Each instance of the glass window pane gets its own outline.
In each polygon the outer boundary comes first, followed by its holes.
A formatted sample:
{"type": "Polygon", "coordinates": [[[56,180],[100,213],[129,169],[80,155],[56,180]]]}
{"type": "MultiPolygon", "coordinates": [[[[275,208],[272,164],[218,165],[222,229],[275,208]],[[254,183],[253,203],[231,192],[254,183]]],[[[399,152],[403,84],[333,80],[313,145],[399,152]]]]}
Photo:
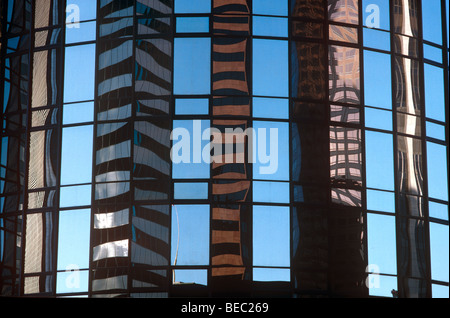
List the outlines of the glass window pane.
{"type": "Polygon", "coordinates": [[[262,98],[254,97],[253,100],[253,117],[267,118],[280,119],[289,119],[289,99],[262,98]]]}
{"type": "Polygon", "coordinates": [[[208,197],[208,183],[175,183],[174,186],[174,199],[207,199],[208,197]]]}
{"type": "Polygon", "coordinates": [[[372,190],[367,190],[367,210],[395,213],[395,193],[391,192],[372,190]]]}
{"type": "Polygon", "coordinates": [[[393,148],[393,136],[389,134],[379,133],[378,132],[366,131],[366,173],[367,187],[386,190],[394,190],[394,171],[393,148]]]}
{"type": "Polygon", "coordinates": [[[174,94],[210,94],[210,73],[211,47],[209,38],[176,38],[174,46],[174,94]]]}
{"type": "Polygon", "coordinates": [[[426,123],[426,127],[427,137],[435,138],[436,139],[445,140],[446,134],[444,125],[437,124],[427,121],[426,123]]]}
{"type": "Polygon", "coordinates": [[[365,110],[365,123],[366,127],[388,130],[392,131],[392,112],[390,111],[383,110],[366,107],[365,110]]]}
{"type": "Polygon", "coordinates": [[[95,44],[86,45],[67,47],[65,50],[65,60],[64,83],[64,103],[70,102],[90,100],[94,100],[94,94],[95,64],[95,44]]]}
{"type": "Polygon", "coordinates": [[[85,103],[80,103],[70,104],[64,105],[63,114],[63,125],[73,124],[87,122],[92,122],[94,113],[94,102],[87,102],[85,103]]]}
{"type": "Polygon", "coordinates": [[[261,96],[269,96],[288,97],[288,80],[289,76],[288,63],[288,42],[279,40],[253,39],[253,94],[261,96]]]}
{"type": "Polygon", "coordinates": [[[290,195],[289,188],[289,183],[285,182],[271,182],[253,181],[253,201],[256,202],[279,203],[290,203],[289,196],[290,195]]]}
{"type": "Polygon", "coordinates": [[[389,51],[390,49],[390,33],[388,32],[377,30],[376,29],[364,28],[363,31],[364,46],[367,47],[372,48],[389,51]]]}
{"type": "Polygon", "coordinates": [[[398,290],[397,285],[397,277],[393,276],[377,275],[368,274],[369,286],[369,295],[372,296],[384,297],[388,297],[393,298],[392,290],[398,290]]]}
{"type": "Polygon", "coordinates": [[[206,134],[210,125],[208,120],[174,120],[172,136],[173,144],[171,152],[172,166],[172,178],[209,178],[210,174],[210,148],[209,144],[210,140],[210,134],[206,134]]]}
{"type": "Polygon", "coordinates": [[[83,185],[79,186],[68,186],[60,188],[60,207],[69,207],[78,206],[91,205],[91,185],[83,185]]]}
{"type": "Polygon", "coordinates": [[[365,27],[372,28],[376,28],[380,29],[389,30],[390,28],[390,5],[389,0],[363,0],[362,4],[362,8],[364,8],[363,17],[363,22],[365,27]]]}
{"type": "Polygon", "coordinates": [[[440,63],[442,63],[442,50],[433,46],[425,44],[424,43],[423,50],[424,58],[427,59],[440,63]]]}
{"type": "Polygon", "coordinates": [[[427,151],[428,185],[428,192],[430,197],[443,200],[448,202],[448,166],[446,148],[445,146],[430,142],[427,142],[427,151]]]}
{"type": "Polygon", "coordinates": [[[427,40],[438,44],[442,44],[442,30],[441,7],[441,0],[422,0],[422,12],[423,32],[423,36],[424,40],[427,40]]]}
{"type": "Polygon", "coordinates": [[[56,294],[71,293],[84,293],[88,292],[88,286],[89,270],[84,270],[80,271],[75,269],[65,272],[57,272],[56,294]]]}
{"type": "Polygon", "coordinates": [[[260,36],[286,37],[287,37],[288,33],[288,18],[283,18],[265,17],[253,16],[253,35],[260,36]]]}
{"type": "Polygon", "coordinates": [[[437,280],[447,282],[449,282],[449,227],[450,226],[431,222],[430,225],[430,242],[431,264],[431,275],[433,280],[437,280]]]}
{"type": "Polygon", "coordinates": [[[290,259],[289,255],[290,251],[290,240],[289,207],[259,206],[253,206],[253,266],[290,266],[290,259]]]}
{"type": "Polygon", "coordinates": [[[176,22],[176,32],[181,33],[207,32],[209,32],[209,18],[207,17],[177,17],[176,22]]]}
{"type": "Polygon", "coordinates": [[[368,213],[367,218],[368,251],[368,262],[369,266],[376,268],[376,272],[386,274],[397,274],[397,269],[396,238],[395,217],[368,213]]]}
{"type": "Polygon", "coordinates": [[[276,180],[289,180],[289,129],[288,123],[281,122],[259,121],[254,121],[253,126],[255,134],[253,145],[253,179],[276,180]]]}
{"type": "Polygon", "coordinates": [[[174,270],[174,280],[175,284],[179,283],[198,284],[203,285],[207,285],[207,270],[174,270]]]}
{"type": "Polygon", "coordinates": [[[209,100],[207,99],[176,99],[175,102],[175,114],[178,115],[207,115],[209,112],[209,100]]]}
{"type": "Polygon", "coordinates": [[[209,265],[209,239],[210,229],[209,222],[210,216],[209,209],[209,205],[173,205],[172,210],[172,232],[171,240],[172,244],[171,253],[171,261],[173,265],[209,265]]]}
{"type": "Polygon", "coordinates": [[[65,38],[66,44],[78,43],[79,42],[94,41],[96,38],[96,21],[89,22],[85,22],[73,24],[66,24],[66,36],[65,38]]]}
{"type": "Polygon", "coordinates": [[[81,126],[65,128],[64,127],[62,136],[61,165],[61,184],[64,185],[84,183],[92,182],[92,162],[93,140],[93,125],[87,125],[85,126],[81,126]]]}
{"type": "Polygon", "coordinates": [[[254,268],[253,271],[253,281],[268,282],[283,282],[281,281],[289,282],[291,278],[290,271],[289,269],[271,268],[254,268]]]}
{"type": "Polygon", "coordinates": [[[366,50],[364,52],[364,76],[365,98],[365,105],[390,109],[392,108],[391,65],[391,59],[390,55],[366,50]]]}
{"type": "Polygon", "coordinates": [[[270,0],[253,0],[252,3],[253,14],[270,15],[272,15],[287,16],[288,12],[288,1],[286,0],[276,0],[278,1],[270,0]]]}
{"type": "Polygon", "coordinates": [[[438,285],[436,284],[432,284],[432,298],[449,298],[449,286],[438,285]]]}
{"type": "Polygon", "coordinates": [[[67,0],[66,12],[66,16],[68,21],[73,21],[72,16],[77,21],[76,17],[78,12],[79,16],[79,21],[83,21],[96,19],[97,5],[97,1],[87,0],[67,0]]]}
{"type": "Polygon", "coordinates": [[[444,122],[446,117],[445,116],[445,107],[444,78],[444,74],[443,69],[438,67],[427,64],[424,64],[425,96],[425,109],[426,117],[429,118],[439,120],[444,122]]]}
{"type": "Polygon", "coordinates": [[[435,218],[446,220],[450,219],[449,218],[449,206],[446,204],[437,203],[432,201],[429,201],[429,216],[435,218]]]}
{"type": "Polygon", "coordinates": [[[59,215],[58,248],[58,254],[57,269],[61,270],[84,269],[89,268],[90,236],[90,231],[91,209],[85,209],[81,210],[60,211],[59,215]]]}
{"type": "Polygon", "coordinates": [[[183,0],[175,0],[175,13],[210,13],[211,9],[211,0],[196,0],[195,2],[191,1],[183,0]]]}

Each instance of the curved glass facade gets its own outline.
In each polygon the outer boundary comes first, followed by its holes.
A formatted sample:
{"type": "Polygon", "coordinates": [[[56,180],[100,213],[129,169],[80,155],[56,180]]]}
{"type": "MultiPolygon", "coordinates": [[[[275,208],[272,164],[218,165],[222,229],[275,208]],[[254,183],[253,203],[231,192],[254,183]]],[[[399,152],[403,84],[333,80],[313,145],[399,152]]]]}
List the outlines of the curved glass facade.
{"type": "Polygon", "coordinates": [[[1,2],[0,47],[1,52],[0,99],[2,106],[0,198],[0,296],[170,297],[356,297],[449,298],[448,127],[449,0],[97,0],[10,0],[1,2]]]}

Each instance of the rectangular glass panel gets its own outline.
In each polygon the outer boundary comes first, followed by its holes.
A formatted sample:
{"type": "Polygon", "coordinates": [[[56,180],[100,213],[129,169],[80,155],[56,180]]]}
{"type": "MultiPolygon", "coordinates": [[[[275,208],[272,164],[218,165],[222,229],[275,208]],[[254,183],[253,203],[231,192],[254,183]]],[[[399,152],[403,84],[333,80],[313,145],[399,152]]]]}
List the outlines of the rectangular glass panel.
{"type": "Polygon", "coordinates": [[[289,128],[288,123],[281,122],[259,121],[253,121],[253,127],[255,133],[253,137],[253,179],[276,180],[281,180],[285,181],[289,180],[289,128]]]}
{"type": "Polygon", "coordinates": [[[66,24],[66,33],[65,40],[66,44],[69,44],[81,42],[94,41],[96,38],[96,21],[89,22],[85,22],[73,24],[66,24]]]}
{"type": "Polygon", "coordinates": [[[288,1],[286,0],[279,0],[275,1],[271,0],[253,0],[252,2],[252,6],[253,14],[269,15],[286,16],[287,16],[288,12],[288,1]]]}
{"type": "Polygon", "coordinates": [[[76,269],[65,272],[58,272],[56,280],[57,283],[56,288],[56,294],[71,293],[87,293],[89,284],[89,270],[84,270],[80,271],[76,269]]]}
{"type": "Polygon", "coordinates": [[[423,49],[424,58],[427,59],[440,63],[442,63],[442,57],[443,59],[442,53],[442,49],[438,48],[435,47],[430,45],[424,44],[423,49]]]}
{"type": "Polygon", "coordinates": [[[392,112],[390,111],[383,110],[366,107],[365,110],[365,126],[368,127],[387,130],[392,131],[392,112]]]}
{"type": "Polygon", "coordinates": [[[97,1],[87,0],[67,0],[66,13],[66,21],[83,21],[96,19],[97,14],[97,1]]]}
{"type": "Polygon", "coordinates": [[[395,213],[395,193],[391,192],[372,190],[367,189],[367,209],[369,210],[395,213]]]}
{"type": "Polygon", "coordinates": [[[290,271],[290,269],[272,268],[254,268],[253,271],[253,281],[268,282],[289,282],[291,278],[290,271]]]}
{"type": "Polygon", "coordinates": [[[442,30],[441,7],[441,0],[422,0],[422,14],[423,36],[424,40],[427,40],[438,44],[442,44],[442,30]]]}
{"type": "Polygon", "coordinates": [[[378,132],[366,131],[366,175],[367,187],[386,190],[394,190],[394,171],[393,148],[393,136],[389,134],[379,133],[378,132]]]}
{"type": "Polygon", "coordinates": [[[186,33],[205,32],[209,32],[209,18],[207,17],[177,17],[176,20],[176,32],[181,33],[186,33]]]}
{"type": "Polygon", "coordinates": [[[256,202],[279,203],[290,203],[289,197],[290,193],[289,190],[289,183],[285,182],[275,182],[253,181],[253,201],[256,202]]]}
{"type": "Polygon", "coordinates": [[[445,126],[427,121],[426,123],[426,127],[427,137],[429,137],[442,140],[444,141],[446,137],[445,126]]]}
{"type": "Polygon", "coordinates": [[[94,82],[95,76],[95,43],[86,45],[67,47],[65,50],[65,60],[64,83],[64,103],[89,100],[94,100],[94,92],[95,86],[94,82]]]}
{"type": "Polygon", "coordinates": [[[430,224],[430,242],[431,264],[431,278],[434,280],[449,282],[449,226],[432,222],[430,224]]]}
{"type": "Polygon", "coordinates": [[[427,142],[427,154],[428,188],[428,193],[430,197],[443,200],[448,202],[448,171],[447,150],[445,146],[430,142],[427,142]]]}
{"type": "Polygon", "coordinates": [[[290,251],[290,240],[289,207],[259,206],[253,206],[253,266],[290,266],[290,259],[289,255],[290,251]]]}
{"type": "Polygon", "coordinates": [[[449,218],[449,206],[445,204],[438,203],[431,201],[429,201],[429,216],[435,218],[446,220],[450,219],[449,218]]]}
{"type": "Polygon", "coordinates": [[[372,106],[383,108],[390,109],[392,108],[392,98],[391,75],[391,59],[390,55],[366,50],[364,50],[364,76],[365,98],[365,105],[372,106]]]}
{"type": "Polygon", "coordinates": [[[387,297],[392,298],[392,290],[398,290],[397,283],[397,277],[393,276],[389,276],[373,274],[368,274],[369,286],[369,296],[387,297]]]}
{"type": "Polygon", "coordinates": [[[174,199],[207,199],[208,197],[208,183],[175,183],[174,186],[174,199]]]}
{"type": "Polygon", "coordinates": [[[175,102],[175,114],[178,115],[207,115],[209,112],[209,100],[207,99],[176,99],[175,102]]]}
{"type": "Polygon", "coordinates": [[[373,270],[379,273],[388,274],[397,274],[396,233],[395,216],[390,216],[368,213],[367,216],[368,264],[373,270]]]}
{"type": "Polygon", "coordinates": [[[61,163],[61,184],[64,185],[84,183],[92,182],[92,163],[93,141],[93,125],[87,125],[85,126],[81,126],[65,128],[63,129],[62,138],[61,163]]]}
{"type": "Polygon", "coordinates": [[[171,240],[172,244],[171,251],[171,261],[173,265],[209,265],[209,246],[210,226],[209,222],[210,216],[209,205],[172,205],[172,229],[171,240]]]}
{"type": "Polygon", "coordinates": [[[262,98],[254,97],[253,100],[253,117],[267,118],[280,119],[289,119],[289,99],[262,98]]]}
{"type": "Polygon", "coordinates": [[[288,37],[288,18],[283,18],[267,17],[253,16],[253,35],[258,36],[288,37]]]}
{"type": "Polygon", "coordinates": [[[211,11],[211,0],[198,0],[194,2],[190,1],[182,0],[175,0],[175,7],[174,12],[177,13],[210,13],[211,11]]]}
{"type": "Polygon", "coordinates": [[[208,38],[176,38],[174,45],[174,94],[210,94],[211,46],[211,40],[208,38]]]}
{"type": "Polygon", "coordinates": [[[60,211],[59,215],[58,248],[58,253],[57,270],[76,270],[89,268],[90,236],[90,231],[91,209],[85,209],[81,210],[60,211]]]}
{"type": "Polygon", "coordinates": [[[368,28],[364,28],[363,31],[364,46],[366,47],[378,49],[388,51],[390,51],[390,41],[391,41],[389,32],[373,29],[368,28]]]}
{"type": "Polygon", "coordinates": [[[288,87],[289,72],[288,59],[288,42],[279,40],[255,39],[253,41],[253,95],[266,96],[288,97],[288,87]]]}
{"type": "Polygon", "coordinates": [[[207,285],[207,280],[208,274],[207,270],[174,270],[174,280],[175,284],[184,283],[190,284],[194,284],[207,285]]]}
{"type": "Polygon", "coordinates": [[[80,103],[70,104],[64,105],[63,112],[63,125],[74,124],[78,123],[91,122],[93,121],[94,109],[94,102],[87,102],[85,103],[80,103]]]}
{"type": "Polygon", "coordinates": [[[83,185],[79,186],[68,186],[60,188],[60,207],[69,207],[78,206],[91,205],[91,185],[83,185]]]}
{"type": "Polygon", "coordinates": [[[390,0],[363,0],[362,4],[363,16],[363,25],[369,28],[374,28],[386,30],[390,29],[390,0]]]}
{"type": "Polygon", "coordinates": [[[434,284],[432,284],[432,298],[444,298],[448,299],[449,297],[449,286],[440,285],[434,284]]]}
{"type": "Polygon", "coordinates": [[[444,122],[446,117],[445,116],[445,107],[444,78],[444,74],[443,69],[438,67],[427,64],[424,64],[425,96],[425,109],[426,117],[429,118],[439,120],[444,122]]]}

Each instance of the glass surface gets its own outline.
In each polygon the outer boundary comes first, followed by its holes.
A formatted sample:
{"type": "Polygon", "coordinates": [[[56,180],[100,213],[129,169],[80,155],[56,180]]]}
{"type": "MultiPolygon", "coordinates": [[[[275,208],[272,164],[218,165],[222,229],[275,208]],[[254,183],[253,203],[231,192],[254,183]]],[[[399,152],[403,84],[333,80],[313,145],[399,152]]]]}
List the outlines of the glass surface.
{"type": "Polygon", "coordinates": [[[267,118],[280,119],[289,119],[289,99],[262,98],[256,97],[253,100],[253,117],[267,118]]]}
{"type": "Polygon", "coordinates": [[[254,16],[252,22],[253,20],[253,35],[258,36],[288,37],[288,19],[286,18],[266,17],[254,16]]]}
{"type": "Polygon", "coordinates": [[[442,140],[444,141],[446,137],[445,126],[427,121],[426,123],[426,127],[427,137],[429,137],[442,140]]]}
{"type": "Polygon", "coordinates": [[[427,59],[440,63],[442,63],[442,49],[438,48],[435,47],[430,45],[424,44],[423,49],[424,58],[427,59]]]}
{"type": "Polygon", "coordinates": [[[441,0],[422,0],[422,14],[423,36],[424,40],[430,41],[438,44],[442,44],[442,30],[441,7],[441,0]]]}
{"type": "Polygon", "coordinates": [[[207,282],[208,274],[207,270],[174,270],[174,280],[175,284],[179,283],[198,284],[203,285],[207,285],[207,282]]]}
{"type": "Polygon", "coordinates": [[[68,186],[60,188],[60,207],[67,207],[78,206],[91,205],[91,185],[83,185],[79,186],[68,186]]]}
{"type": "Polygon", "coordinates": [[[57,270],[84,269],[89,267],[90,237],[90,231],[91,209],[84,209],[82,210],[61,211],[59,214],[58,241],[58,253],[57,270]]]}
{"type": "Polygon", "coordinates": [[[391,41],[389,32],[368,28],[364,28],[363,31],[363,42],[365,47],[389,51],[390,49],[390,41],[391,41]]]}
{"type": "Polygon", "coordinates": [[[208,183],[175,183],[174,186],[174,199],[207,199],[208,197],[208,183]]]}
{"type": "Polygon", "coordinates": [[[93,125],[87,125],[85,126],[71,127],[63,129],[62,137],[61,164],[61,184],[64,185],[84,183],[89,183],[92,179],[92,162],[93,140],[93,125]]]}
{"type": "Polygon", "coordinates": [[[440,281],[449,282],[449,226],[432,222],[430,222],[430,242],[431,264],[431,279],[440,281]]]}
{"type": "Polygon", "coordinates": [[[94,82],[95,78],[95,43],[86,45],[67,47],[65,50],[65,60],[64,83],[64,103],[89,100],[94,100],[94,92],[95,86],[94,82]]]}
{"type": "Polygon", "coordinates": [[[178,115],[207,115],[209,112],[209,100],[207,99],[176,99],[175,102],[175,114],[178,115]]]}
{"type": "Polygon", "coordinates": [[[78,43],[79,42],[94,41],[96,38],[96,21],[89,22],[82,22],[75,25],[66,25],[66,33],[65,38],[66,44],[78,43]]]}
{"type": "Polygon", "coordinates": [[[291,279],[291,273],[290,269],[272,268],[259,268],[255,267],[257,268],[253,268],[253,281],[268,282],[289,282],[291,279]]]}
{"type": "Polygon", "coordinates": [[[210,226],[209,222],[210,216],[209,209],[209,205],[173,205],[172,207],[171,258],[172,265],[209,265],[209,246],[210,226]]]}
{"type": "Polygon", "coordinates": [[[288,12],[288,1],[286,0],[279,0],[275,1],[271,0],[253,0],[252,2],[252,6],[253,14],[269,15],[286,16],[287,16],[288,12]]]}
{"type": "Polygon", "coordinates": [[[171,151],[172,167],[172,178],[209,178],[210,174],[210,147],[209,143],[210,139],[210,135],[207,129],[210,127],[209,120],[174,120],[172,136],[173,144],[171,151]]]}
{"type": "Polygon", "coordinates": [[[449,206],[445,204],[437,203],[438,202],[429,201],[429,216],[435,218],[446,220],[450,219],[449,218],[449,206]]]}
{"type": "Polygon", "coordinates": [[[179,14],[180,13],[210,13],[211,9],[211,0],[196,0],[195,2],[186,0],[175,0],[175,10],[174,8],[175,13],[179,14]]]}
{"type": "Polygon", "coordinates": [[[205,32],[209,32],[209,18],[207,17],[177,17],[176,20],[176,32],[181,33],[188,33],[205,32]]]}
{"type": "Polygon", "coordinates": [[[393,147],[393,136],[389,134],[379,133],[378,132],[366,131],[365,138],[366,136],[366,181],[367,187],[386,190],[394,190],[394,170],[393,147]]]}
{"type": "Polygon", "coordinates": [[[290,236],[289,213],[289,207],[261,206],[254,205],[253,208],[253,266],[290,266],[290,236]]]}
{"type": "Polygon", "coordinates": [[[374,28],[388,30],[390,29],[390,5],[389,0],[362,0],[363,16],[363,25],[369,28],[374,28]]]}
{"type": "Polygon", "coordinates": [[[392,105],[391,68],[391,59],[390,55],[366,50],[364,50],[364,76],[365,98],[365,104],[369,106],[373,106],[382,108],[391,109],[392,105]]]}
{"type": "Polygon", "coordinates": [[[427,160],[428,182],[428,193],[430,197],[443,200],[448,202],[448,171],[447,150],[445,146],[430,142],[427,142],[427,160]]]}
{"type": "Polygon", "coordinates": [[[395,193],[391,192],[372,190],[367,189],[367,210],[395,213],[395,193]]]}
{"type": "Polygon", "coordinates": [[[94,102],[86,102],[84,103],[67,104],[63,106],[63,125],[73,124],[87,122],[92,122],[94,114],[94,102]]]}
{"type": "Polygon", "coordinates": [[[56,294],[71,293],[80,293],[84,292],[84,293],[88,292],[89,280],[89,270],[84,270],[80,271],[75,269],[65,272],[58,272],[56,279],[56,294]]]}
{"type": "Polygon", "coordinates": [[[174,94],[210,94],[211,47],[211,40],[208,38],[176,38],[174,46],[174,94]]]}
{"type": "Polygon", "coordinates": [[[445,107],[444,78],[444,74],[443,69],[435,66],[424,63],[425,97],[425,109],[426,117],[429,118],[439,120],[445,122],[445,107]]]}
{"type": "Polygon", "coordinates": [[[368,213],[367,216],[368,263],[370,267],[376,268],[376,272],[386,274],[396,274],[397,272],[396,235],[395,216],[390,216],[368,213]]]}
{"type": "Polygon", "coordinates": [[[449,286],[438,285],[436,284],[432,284],[432,298],[449,298],[449,286]]]}
{"type": "Polygon", "coordinates": [[[383,110],[366,107],[365,110],[365,126],[367,127],[387,130],[392,131],[392,112],[390,111],[383,110]]]}
{"type": "Polygon", "coordinates": [[[289,197],[290,193],[289,190],[289,183],[285,182],[275,182],[253,181],[253,202],[280,203],[290,203],[289,197]]]}
{"type": "Polygon", "coordinates": [[[369,296],[387,297],[392,298],[392,290],[398,290],[397,285],[397,277],[393,276],[378,275],[368,274],[369,288],[369,296]]]}
{"type": "Polygon", "coordinates": [[[288,54],[288,42],[279,40],[255,39],[253,41],[253,95],[266,96],[288,97],[288,81],[289,77],[288,54]]]}
{"type": "Polygon", "coordinates": [[[253,126],[255,133],[253,145],[253,179],[276,180],[289,180],[289,128],[288,123],[281,122],[259,121],[254,121],[253,126]]]}
{"type": "Polygon", "coordinates": [[[96,15],[97,3],[96,1],[88,0],[67,0],[66,12],[66,16],[69,21],[71,15],[75,14],[78,10],[79,14],[79,21],[83,21],[96,19],[96,15]]]}

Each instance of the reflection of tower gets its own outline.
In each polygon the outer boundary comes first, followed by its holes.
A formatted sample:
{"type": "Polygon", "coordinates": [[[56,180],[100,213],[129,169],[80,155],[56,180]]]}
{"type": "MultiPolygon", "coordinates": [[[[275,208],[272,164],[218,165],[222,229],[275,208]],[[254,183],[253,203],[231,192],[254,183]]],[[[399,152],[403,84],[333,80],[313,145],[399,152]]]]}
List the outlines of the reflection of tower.
{"type": "Polygon", "coordinates": [[[169,103],[171,91],[172,42],[163,37],[170,27],[171,6],[160,2],[157,8],[138,0],[135,9],[132,1],[110,1],[100,4],[98,15],[99,30],[98,51],[98,95],[95,153],[95,192],[92,266],[93,270],[92,292],[104,294],[114,289],[114,294],[128,293],[132,294],[144,291],[149,298],[152,293],[167,292],[169,274],[167,270],[170,258],[169,235],[170,218],[169,197],[170,153],[170,136],[169,103]],[[140,39],[132,38],[136,29],[140,39]],[[137,24],[133,25],[135,11],[137,24]]]}
{"type": "MultiPolygon", "coordinates": [[[[237,153],[240,143],[244,143],[243,149],[247,149],[248,141],[242,133],[236,133],[236,141],[232,141],[234,150],[232,154],[222,154],[221,163],[212,162],[212,171],[213,185],[212,190],[213,200],[211,229],[212,233],[212,253],[211,257],[212,271],[212,288],[216,294],[225,289],[244,292],[242,283],[247,279],[248,253],[248,225],[249,211],[243,203],[248,200],[250,185],[249,165],[245,153],[237,153]],[[233,162],[229,162],[229,157],[233,157],[233,162]]],[[[225,128],[245,130],[249,126],[250,106],[248,73],[248,40],[245,36],[250,35],[249,16],[249,9],[246,0],[234,0],[220,1],[216,0],[212,2],[214,7],[213,26],[214,37],[213,42],[212,70],[213,108],[213,117],[212,126],[220,130],[224,139],[217,141],[225,143],[225,128]],[[231,120],[220,118],[233,115],[231,120]]]]}

